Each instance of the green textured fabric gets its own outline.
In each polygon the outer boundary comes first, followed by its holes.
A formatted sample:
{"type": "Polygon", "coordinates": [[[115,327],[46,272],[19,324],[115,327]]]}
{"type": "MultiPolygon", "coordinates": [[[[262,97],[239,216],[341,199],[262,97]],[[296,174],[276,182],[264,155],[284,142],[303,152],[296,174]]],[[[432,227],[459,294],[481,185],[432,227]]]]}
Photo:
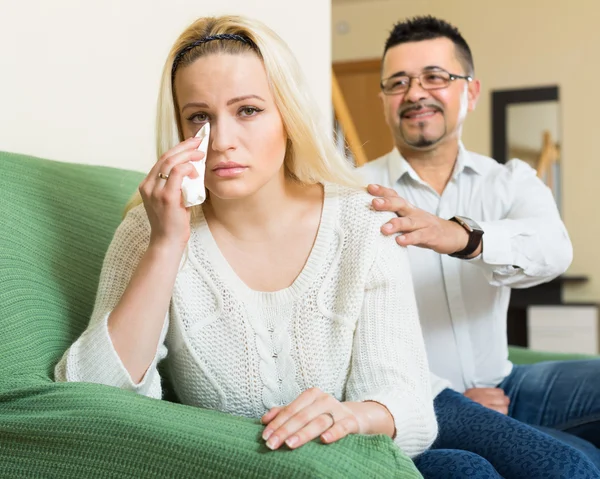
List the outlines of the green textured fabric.
{"type": "Polygon", "coordinates": [[[400,477],[409,479],[421,477],[408,457],[402,454],[389,438],[381,436],[351,436],[336,444],[327,446],[314,442],[295,450],[268,451],[260,439],[262,427],[255,421],[165,401],[158,401],[106,386],[81,383],[55,384],[52,379],[54,365],[69,346],[86,327],[92,308],[103,257],[121,217],[123,207],[143,177],[141,173],[95,166],[69,164],[0,152],[0,382],[0,477],[20,478],[41,477],[63,478],[190,477],[214,478],[288,477],[309,478],[400,477]]]}
{"type": "Polygon", "coordinates": [[[388,437],[355,436],[327,446],[314,441],[296,450],[269,451],[260,439],[262,428],[258,422],[225,414],[147,398],[114,388],[86,383],[73,384],[41,384],[32,386],[16,384],[8,391],[0,393],[0,477],[32,477],[33,473],[55,477],[200,477],[204,478],[265,477],[333,478],[340,477],[421,477],[413,473],[410,460],[401,454],[388,437]]]}
{"type": "Polygon", "coordinates": [[[516,364],[532,364],[544,361],[563,360],[589,359],[595,357],[593,356],[578,354],[557,353],[537,351],[521,347],[511,346],[509,349],[509,359],[516,364]]]}

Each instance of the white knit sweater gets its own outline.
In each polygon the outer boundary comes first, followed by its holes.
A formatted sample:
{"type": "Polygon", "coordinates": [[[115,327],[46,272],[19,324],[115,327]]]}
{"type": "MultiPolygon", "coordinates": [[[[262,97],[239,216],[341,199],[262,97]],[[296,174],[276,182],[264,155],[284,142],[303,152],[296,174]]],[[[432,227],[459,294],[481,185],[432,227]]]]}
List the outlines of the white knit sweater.
{"type": "Polygon", "coordinates": [[[194,221],[187,255],[182,262],[155,359],[140,383],[135,385],[114,349],[107,328],[107,318],[120,299],[149,241],[150,227],[143,205],[133,208],[118,228],[105,258],[94,311],[88,328],[63,356],[55,371],[56,381],[84,381],[111,385],[156,398],[161,398],[161,385],[156,366],[169,352],[167,363],[176,392],[183,403],[258,419],[271,407],[288,404],[307,388],[318,387],[341,401],[376,401],[386,406],[394,417],[397,433],[395,441],[409,456],[415,456],[431,445],[437,433],[428,368],[418,317],[406,250],[380,233],[380,227],[391,215],[373,211],[370,206],[371,196],[362,191],[327,183],[321,221],[316,240],[305,267],[290,287],[276,292],[259,292],[252,290],[240,280],[222,255],[202,215],[194,221]]]}

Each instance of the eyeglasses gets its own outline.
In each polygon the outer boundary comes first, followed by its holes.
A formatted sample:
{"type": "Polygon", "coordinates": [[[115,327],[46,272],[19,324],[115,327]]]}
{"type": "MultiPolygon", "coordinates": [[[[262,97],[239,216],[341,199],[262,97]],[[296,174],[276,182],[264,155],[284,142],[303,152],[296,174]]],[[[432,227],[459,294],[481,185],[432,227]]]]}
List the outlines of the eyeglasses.
{"type": "Polygon", "coordinates": [[[412,79],[417,79],[421,87],[426,90],[433,90],[447,88],[452,80],[463,79],[469,82],[473,79],[471,76],[464,76],[452,74],[441,69],[424,72],[416,76],[412,76],[395,74],[388,78],[381,81],[380,85],[382,92],[386,95],[393,95],[405,93],[410,87],[412,79]]]}

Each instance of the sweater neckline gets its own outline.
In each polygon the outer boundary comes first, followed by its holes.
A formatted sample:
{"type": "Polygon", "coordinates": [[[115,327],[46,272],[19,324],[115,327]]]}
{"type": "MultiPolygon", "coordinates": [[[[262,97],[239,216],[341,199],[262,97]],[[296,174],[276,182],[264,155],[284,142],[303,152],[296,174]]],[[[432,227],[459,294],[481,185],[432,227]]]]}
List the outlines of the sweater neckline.
{"type": "Polygon", "coordinates": [[[200,243],[207,253],[208,261],[214,266],[217,273],[231,289],[253,303],[264,306],[275,305],[293,301],[302,296],[315,279],[325,260],[333,238],[339,196],[335,184],[329,183],[324,183],[324,195],[322,209],[316,237],[306,262],[302,269],[291,285],[283,289],[270,292],[253,290],[240,278],[224,256],[214,238],[201,208],[200,209],[195,230],[200,243]]]}

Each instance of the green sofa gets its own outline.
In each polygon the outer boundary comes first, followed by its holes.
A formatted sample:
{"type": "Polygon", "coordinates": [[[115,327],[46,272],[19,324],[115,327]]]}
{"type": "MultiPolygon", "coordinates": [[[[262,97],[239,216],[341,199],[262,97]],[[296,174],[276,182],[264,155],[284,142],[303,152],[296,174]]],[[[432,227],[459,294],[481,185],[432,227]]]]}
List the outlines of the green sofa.
{"type": "MultiPolygon", "coordinates": [[[[103,256],[122,215],[123,207],[143,177],[141,173],[113,168],[63,163],[14,154],[0,153],[0,477],[20,478],[155,477],[249,478],[258,477],[336,478],[385,477],[420,478],[411,460],[398,450],[389,438],[381,436],[353,436],[328,446],[313,442],[297,450],[269,451],[260,439],[262,428],[258,422],[213,411],[184,406],[171,399],[159,401],[107,386],[84,383],[57,384],[53,382],[53,367],[63,353],[85,328],[92,309],[103,256]]],[[[526,351],[512,350],[518,362],[530,362],[526,351]]]]}
{"type": "Polygon", "coordinates": [[[135,478],[264,478],[421,478],[410,458],[401,453],[390,438],[382,436],[352,436],[329,446],[315,441],[296,450],[269,451],[260,438],[263,428],[257,421],[144,397],[112,387],[85,383],[53,383],[53,368],[64,352],[85,328],[90,317],[103,257],[114,232],[121,219],[124,206],[143,177],[141,173],[111,168],[57,162],[0,152],[0,478],[90,478],[94,477],[135,478]]]}

